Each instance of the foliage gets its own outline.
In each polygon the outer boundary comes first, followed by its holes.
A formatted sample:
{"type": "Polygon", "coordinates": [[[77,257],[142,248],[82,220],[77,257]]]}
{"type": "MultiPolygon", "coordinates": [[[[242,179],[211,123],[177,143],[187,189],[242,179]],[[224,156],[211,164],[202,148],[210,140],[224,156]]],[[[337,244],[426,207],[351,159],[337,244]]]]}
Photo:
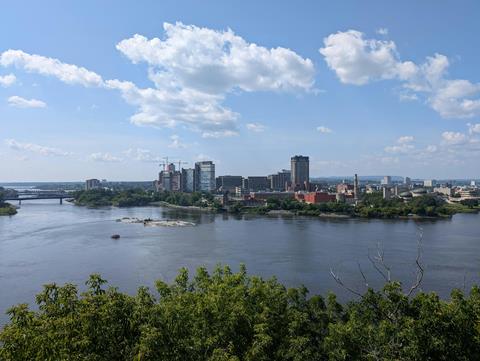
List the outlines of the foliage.
{"type": "Polygon", "coordinates": [[[365,194],[362,199],[362,202],[356,207],[355,212],[359,217],[374,218],[392,218],[402,216],[408,216],[412,215],[424,217],[442,217],[452,215],[458,211],[450,207],[441,199],[433,195],[424,195],[405,201],[400,198],[394,198],[389,200],[383,199],[381,191],[369,194],[365,194]]]}
{"type": "Polygon", "coordinates": [[[113,288],[104,289],[105,281],[98,275],[92,275],[87,282],[88,290],[80,295],[76,286],[69,284],[61,287],[55,284],[46,285],[37,297],[38,311],[31,311],[25,303],[9,309],[10,323],[0,332],[0,360],[230,360],[290,360],[479,360],[480,351],[480,288],[473,287],[468,297],[458,290],[453,291],[449,301],[442,300],[435,294],[420,293],[410,298],[403,294],[399,283],[387,283],[382,291],[369,290],[357,300],[341,306],[332,293],[325,299],[320,296],[309,297],[305,287],[287,289],[274,279],[267,280],[247,274],[243,265],[238,273],[233,273],[228,267],[218,268],[210,275],[204,267],[199,269],[191,280],[186,269],[182,269],[172,284],[156,281],[156,296],[142,286],[135,296],[126,295],[113,288]]]}
{"type": "Polygon", "coordinates": [[[6,216],[15,215],[17,212],[15,208],[15,207],[8,203],[4,202],[5,196],[5,189],[2,187],[0,187],[0,216],[6,216]]]}
{"type": "Polygon", "coordinates": [[[127,207],[138,206],[144,206],[157,201],[162,201],[170,204],[182,206],[215,207],[219,206],[218,202],[215,202],[212,195],[207,193],[203,194],[198,192],[193,193],[171,192],[156,192],[144,190],[139,188],[139,189],[112,190],[108,189],[101,189],[85,190],[79,191],[74,194],[75,201],[78,205],[94,207],[109,206],[127,207]]]}

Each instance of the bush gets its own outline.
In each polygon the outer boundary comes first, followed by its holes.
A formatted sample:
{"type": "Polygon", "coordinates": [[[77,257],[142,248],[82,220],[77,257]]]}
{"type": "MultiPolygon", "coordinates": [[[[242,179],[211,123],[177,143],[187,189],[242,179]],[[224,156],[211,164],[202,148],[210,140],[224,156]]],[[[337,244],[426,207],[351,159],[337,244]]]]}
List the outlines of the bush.
{"type": "Polygon", "coordinates": [[[24,304],[9,309],[10,321],[0,333],[0,360],[257,360],[478,360],[480,353],[480,289],[473,287],[468,298],[459,291],[453,291],[450,301],[443,301],[435,294],[420,293],[410,298],[403,294],[399,283],[392,282],[387,284],[382,291],[376,292],[370,289],[360,298],[345,305],[338,304],[334,295],[309,297],[307,289],[303,287],[288,289],[274,279],[265,280],[247,274],[244,266],[235,274],[227,267],[219,267],[210,275],[204,267],[199,269],[191,280],[186,269],[182,269],[172,284],[156,281],[156,296],[142,286],[134,297],[121,293],[115,288],[104,289],[105,281],[98,275],[92,275],[87,282],[88,290],[79,296],[76,286],[69,284],[61,287],[54,284],[47,285],[37,297],[38,311],[32,311],[24,304]]]}

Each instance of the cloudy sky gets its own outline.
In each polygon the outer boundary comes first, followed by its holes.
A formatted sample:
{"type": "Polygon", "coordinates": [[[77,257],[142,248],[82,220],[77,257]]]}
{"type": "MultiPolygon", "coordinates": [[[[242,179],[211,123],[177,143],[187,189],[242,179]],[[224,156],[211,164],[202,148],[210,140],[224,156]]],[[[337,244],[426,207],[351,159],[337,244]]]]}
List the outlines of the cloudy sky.
{"type": "Polygon", "coordinates": [[[215,160],[218,174],[266,175],[288,167],[291,154],[310,155],[312,176],[349,175],[399,175],[424,178],[480,178],[480,50],[478,46],[480,2],[476,1],[313,1],[172,1],[83,1],[79,2],[51,1],[46,3],[22,1],[3,3],[0,30],[0,181],[44,181],[81,180],[92,177],[114,180],[153,180],[164,157],[189,163],[204,159],[215,160]]]}

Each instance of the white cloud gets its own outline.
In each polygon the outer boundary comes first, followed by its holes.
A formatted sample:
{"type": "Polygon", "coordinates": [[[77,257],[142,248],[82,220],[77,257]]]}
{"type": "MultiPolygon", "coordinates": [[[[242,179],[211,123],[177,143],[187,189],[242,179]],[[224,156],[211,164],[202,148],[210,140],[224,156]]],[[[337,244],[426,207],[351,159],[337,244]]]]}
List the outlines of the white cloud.
{"type": "Polygon", "coordinates": [[[123,152],[126,156],[134,160],[144,162],[153,162],[157,163],[162,161],[162,158],[160,156],[153,154],[150,150],[146,149],[138,148],[131,148],[123,152]]]}
{"type": "Polygon", "coordinates": [[[392,146],[388,146],[384,148],[385,152],[395,154],[404,153],[402,154],[408,153],[414,150],[415,148],[415,146],[407,143],[404,143],[404,144],[392,146]]]}
{"type": "Polygon", "coordinates": [[[480,134],[480,123],[474,124],[472,124],[468,123],[467,125],[469,128],[469,134],[473,134],[476,133],[480,134]]]}
{"type": "Polygon", "coordinates": [[[48,105],[44,102],[36,99],[26,99],[19,96],[12,96],[7,99],[9,105],[13,107],[22,108],[44,108],[48,105]]]}
{"type": "Polygon", "coordinates": [[[113,163],[120,162],[123,160],[122,159],[112,155],[109,153],[103,153],[99,152],[97,153],[93,153],[90,155],[90,159],[96,162],[113,163]]]}
{"type": "Polygon", "coordinates": [[[221,131],[205,131],[202,133],[202,137],[205,138],[216,138],[229,137],[238,135],[238,132],[229,130],[225,130],[221,131]]]}
{"type": "Polygon", "coordinates": [[[156,89],[152,88],[140,89],[134,83],[115,80],[110,80],[106,82],[109,88],[120,90],[121,93],[126,102],[132,105],[138,106],[138,110],[136,114],[131,117],[131,122],[136,125],[143,126],[162,127],[173,128],[179,125],[183,125],[192,130],[200,132],[205,136],[213,132],[220,134],[224,133],[228,135],[235,132],[238,115],[230,110],[221,106],[220,103],[223,97],[213,95],[199,92],[191,89],[183,89],[176,91],[170,91],[167,89],[156,89]]]}
{"type": "Polygon", "coordinates": [[[384,35],[384,36],[388,35],[389,31],[388,28],[380,28],[376,30],[376,33],[380,35],[384,35]]]}
{"type": "Polygon", "coordinates": [[[398,138],[397,143],[401,144],[410,143],[414,141],[414,137],[412,136],[400,136],[402,137],[398,138]]]}
{"type": "Polygon", "coordinates": [[[223,93],[239,88],[245,91],[311,89],[314,82],[314,65],[310,59],[304,59],[290,49],[280,47],[269,49],[246,41],[231,30],[220,31],[179,23],[174,24],[164,23],[165,39],[156,38],[150,39],[138,34],[117,44],[117,49],[127,56],[133,63],[146,62],[152,67],[153,80],[159,75],[162,81],[168,79],[176,85],[214,94],[223,93]]]}
{"type": "Polygon", "coordinates": [[[426,152],[431,153],[433,153],[437,151],[438,147],[435,145],[428,145],[426,149],[426,152]]]}
{"type": "Polygon", "coordinates": [[[362,85],[374,80],[399,78],[403,79],[409,77],[411,73],[415,71],[415,65],[410,62],[401,63],[398,59],[395,43],[391,41],[382,41],[371,39],[364,39],[364,34],[358,31],[352,30],[347,31],[335,33],[330,35],[324,39],[324,47],[318,50],[324,57],[327,64],[336,74],[341,82],[349,84],[362,85]]]}
{"type": "Polygon", "coordinates": [[[182,143],[179,136],[177,135],[173,135],[169,138],[173,141],[167,146],[170,148],[178,149],[182,148],[186,148],[186,144],[182,143]]]}
{"type": "Polygon", "coordinates": [[[0,76],[0,86],[4,87],[8,87],[15,83],[16,82],[16,78],[14,74],[8,74],[4,76],[0,76]]]}
{"type": "Polygon", "coordinates": [[[11,149],[18,151],[26,151],[38,154],[45,156],[68,156],[72,154],[56,148],[54,148],[31,143],[25,143],[19,142],[13,139],[6,139],[5,144],[11,149]]]}
{"type": "Polygon", "coordinates": [[[404,154],[411,153],[415,151],[416,151],[416,147],[412,144],[410,143],[414,142],[415,138],[412,136],[401,136],[396,141],[397,145],[389,146],[385,147],[384,150],[386,153],[395,154],[404,154]]]}
{"type": "Polygon", "coordinates": [[[443,140],[445,144],[454,145],[462,144],[466,143],[468,139],[466,135],[462,133],[458,132],[443,132],[442,135],[443,140]]]}
{"type": "Polygon", "coordinates": [[[312,61],[301,57],[291,50],[279,47],[270,49],[253,44],[234,34],[232,30],[220,31],[178,23],[172,24],[164,23],[165,37],[149,39],[137,34],[118,43],[116,48],[134,63],[145,62],[149,65],[148,76],[153,81],[155,88],[140,89],[133,83],[116,80],[107,81],[107,87],[120,90],[124,99],[129,103],[138,107],[137,113],[130,118],[135,125],[172,128],[180,126],[199,132],[206,138],[213,138],[238,135],[237,122],[240,115],[222,105],[228,93],[238,90],[247,92],[256,91],[311,91],[314,83],[314,67],[312,61]]]}
{"type": "Polygon", "coordinates": [[[265,125],[258,123],[247,123],[246,126],[247,129],[253,132],[261,132],[265,131],[266,128],[265,125]]]}
{"type": "Polygon", "coordinates": [[[363,33],[353,30],[332,34],[324,39],[324,47],[318,50],[324,57],[327,64],[337,75],[341,82],[350,84],[363,85],[375,80],[388,79],[396,79],[401,80],[405,91],[400,93],[400,100],[417,100],[420,93],[425,95],[427,104],[444,118],[470,118],[480,115],[480,83],[473,83],[468,80],[460,79],[447,79],[446,74],[450,63],[447,57],[441,54],[436,54],[427,58],[423,64],[418,65],[410,61],[401,62],[394,42],[371,39],[365,39],[363,33]]]}
{"type": "Polygon", "coordinates": [[[119,90],[124,100],[138,109],[130,119],[134,125],[162,128],[182,127],[200,133],[202,137],[209,138],[238,135],[238,114],[222,104],[229,93],[240,91],[313,91],[315,71],[312,60],[300,56],[292,50],[280,47],[274,48],[266,48],[246,41],[231,30],[221,31],[178,23],[174,24],[164,23],[165,35],[163,39],[156,38],[150,39],[138,34],[123,40],[117,44],[117,48],[134,63],[144,62],[148,64],[148,76],[155,87],[140,88],[131,82],[114,79],[104,81],[101,76],[92,71],[76,65],[64,63],[57,59],[27,53],[21,50],[8,50],[0,54],[0,66],[15,66],[30,72],[53,76],[66,83],[102,87],[119,90]]]}
{"type": "Polygon", "coordinates": [[[330,128],[323,126],[319,126],[316,128],[318,132],[325,134],[332,133],[332,130],[330,128]]]}
{"type": "Polygon", "coordinates": [[[79,84],[85,86],[101,86],[103,82],[102,78],[96,73],[75,65],[64,63],[57,59],[34,54],[29,54],[20,50],[12,50],[10,49],[0,54],[0,65],[5,67],[12,66],[31,72],[40,74],[53,76],[68,84],[79,84]]]}

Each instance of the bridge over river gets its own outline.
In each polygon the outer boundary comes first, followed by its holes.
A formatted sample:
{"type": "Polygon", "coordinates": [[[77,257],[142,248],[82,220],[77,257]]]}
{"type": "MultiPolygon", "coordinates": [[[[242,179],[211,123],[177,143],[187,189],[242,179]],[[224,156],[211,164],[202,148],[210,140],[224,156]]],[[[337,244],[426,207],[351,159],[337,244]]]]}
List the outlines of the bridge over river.
{"type": "Polygon", "coordinates": [[[63,204],[63,199],[72,199],[74,195],[70,192],[60,191],[50,191],[30,189],[26,190],[19,191],[14,195],[9,195],[4,198],[5,201],[18,201],[19,206],[22,201],[46,200],[51,199],[58,199],[60,204],[63,204]]]}

